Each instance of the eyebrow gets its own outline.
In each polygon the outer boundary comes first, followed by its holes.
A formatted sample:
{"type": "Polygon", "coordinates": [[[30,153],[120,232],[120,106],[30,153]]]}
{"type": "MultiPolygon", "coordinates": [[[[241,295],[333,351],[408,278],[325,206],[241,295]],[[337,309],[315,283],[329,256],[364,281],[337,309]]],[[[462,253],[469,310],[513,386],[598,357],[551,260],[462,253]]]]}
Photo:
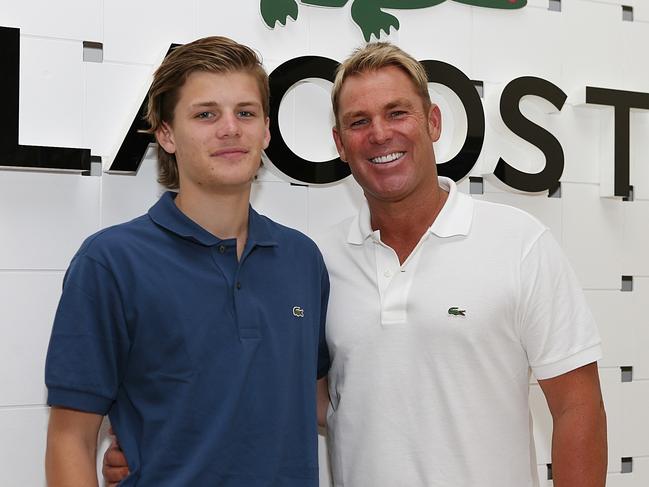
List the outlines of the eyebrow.
{"type": "MultiPolygon", "coordinates": [[[[390,102],[383,106],[382,109],[384,111],[388,111],[398,107],[403,107],[411,109],[414,105],[410,101],[406,99],[399,98],[399,99],[390,102]]],[[[344,113],[342,117],[343,122],[346,122],[353,118],[362,117],[366,116],[366,112],[363,110],[351,111],[353,112],[344,113]]]]}
{"type": "Polygon", "coordinates": [[[387,104],[384,108],[385,110],[389,110],[402,106],[406,108],[411,108],[414,106],[413,105],[409,100],[405,99],[398,99],[394,101],[387,104]]]}
{"type": "MultiPolygon", "coordinates": [[[[200,102],[194,103],[189,106],[191,110],[202,108],[211,108],[218,107],[221,105],[215,101],[202,101],[200,102]]],[[[256,107],[261,108],[261,103],[257,101],[244,101],[237,103],[236,108],[244,107],[256,107]]]]}
{"type": "Polygon", "coordinates": [[[353,111],[355,112],[350,112],[343,114],[342,119],[345,123],[351,119],[365,116],[365,112],[363,111],[353,111]]]}

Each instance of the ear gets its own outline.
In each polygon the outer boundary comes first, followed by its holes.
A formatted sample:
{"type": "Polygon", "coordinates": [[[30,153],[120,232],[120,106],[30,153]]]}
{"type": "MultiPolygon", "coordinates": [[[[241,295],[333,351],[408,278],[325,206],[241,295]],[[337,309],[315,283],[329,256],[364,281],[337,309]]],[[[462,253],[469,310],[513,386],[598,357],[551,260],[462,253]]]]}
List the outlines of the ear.
{"type": "Polygon", "coordinates": [[[156,139],[158,143],[167,153],[172,154],[176,152],[175,142],[172,127],[166,122],[162,122],[161,126],[156,130],[155,135],[156,139]]]}
{"type": "Polygon", "coordinates": [[[438,106],[433,103],[429,109],[428,116],[428,131],[432,141],[435,142],[438,140],[441,134],[442,121],[441,118],[441,113],[438,106]]]}
{"type": "Polygon", "coordinates": [[[346,159],[344,146],[338,129],[335,125],[332,129],[332,133],[335,144],[341,160],[346,163],[347,163],[346,159]]]}
{"type": "Polygon", "coordinates": [[[269,117],[265,117],[265,129],[263,147],[264,150],[268,148],[271,137],[269,129],[269,117]]]}

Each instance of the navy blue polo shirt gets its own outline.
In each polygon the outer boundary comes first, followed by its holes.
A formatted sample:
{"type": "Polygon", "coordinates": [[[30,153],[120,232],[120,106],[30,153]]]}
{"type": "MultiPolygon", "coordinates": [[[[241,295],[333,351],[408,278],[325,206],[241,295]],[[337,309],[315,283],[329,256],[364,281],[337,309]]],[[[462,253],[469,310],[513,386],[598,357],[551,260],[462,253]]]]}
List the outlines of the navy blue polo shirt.
{"type": "Polygon", "coordinates": [[[318,485],[316,403],[316,377],[324,376],[329,366],[324,331],[329,284],[325,266],[316,245],[303,234],[275,223],[250,209],[248,237],[241,259],[237,260],[235,239],[221,240],[190,220],[175,206],[173,193],[167,193],[142,217],[101,231],[85,241],[68,268],[51,336],[46,365],[48,404],[108,415],[128,460],[131,474],[120,486],[144,486],[301,487],[318,485]]]}

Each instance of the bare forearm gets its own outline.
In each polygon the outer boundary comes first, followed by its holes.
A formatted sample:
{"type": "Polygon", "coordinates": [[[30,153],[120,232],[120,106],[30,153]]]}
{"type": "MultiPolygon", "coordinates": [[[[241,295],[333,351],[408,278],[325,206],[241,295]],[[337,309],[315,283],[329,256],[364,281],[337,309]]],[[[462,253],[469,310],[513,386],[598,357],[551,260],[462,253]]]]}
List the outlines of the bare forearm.
{"type": "Polygon", "coordinates": [[[50,419],[48,429],[46,459],[46,474],[48,487],[96,487],[98,483],[96,468],[96,453],[97,435],[102,419],[100,415],[63,408],[53,407],[50,412],[50,419]]]}
{"type": "Polygon", "coordinates": [[[48,487],[75,487],[98,486],[96,470],[96,448],[90,450],[76,442],[59,439],[54,441],[48,440],[48,444],[46,458],[46,470],[48,487]]]}
{"type": "Polygon", "coordinates": [[[588,407],[570,409],[555,418],[552,445],[552,470],[555,487],[603,487],[606,481],[607,453],[606,414],[601,403],[588,407]]]}

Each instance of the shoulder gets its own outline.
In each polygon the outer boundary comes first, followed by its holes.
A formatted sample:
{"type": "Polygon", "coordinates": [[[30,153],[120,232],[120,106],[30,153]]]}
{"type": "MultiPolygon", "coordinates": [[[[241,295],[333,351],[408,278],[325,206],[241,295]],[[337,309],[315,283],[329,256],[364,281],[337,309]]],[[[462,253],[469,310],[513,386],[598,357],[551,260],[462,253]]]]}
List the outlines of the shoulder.
{"type": "Polygon", "coordinates": [[[280,243],[286,243],[318,249],[313,240],[300,231],[277,222],[263,215],[259,215],[260,220],[266,227],[271,236],[280,243]]]}
{"type": "Polygon", "coordinates": [[[351,216],[333,225],[321,230],[314,234],[314,239],[323,254],[325,255],[337,252],[346,247],[351,226],[357,220],[357,216],[351,216]]]}
{"type": "Polygon", "coordinates": [[[528,241],[536,241],[540,236],[548,231],[548,227],[534,216],[519,208],[503,204],[490,202],[483,200],[474,199],[474,204],[473,227],[478,231],[483,231],[488,233],[499,239],[522,239],[528,241]]]}
{"type": "Polygon", "coordinates": [[[489,219],[489,223],[495,224],[499,222],[510,222],[515,225],[527,227],[534,229],[544,229],[547,227],[535,217],[527,212],[519,208],[505,204],[492,202],[474,198],[474,208],[476,213],[480,218],[489,219]]]}
{"type": "Polygon", "coordinates": [[[130,221],[105,228],[91,235],[84,240],[77,253],[76,256],[86,256],[101,261],[105,256],[110,255],[138,244],[141,239],[148,237],[155,226],[147,215],[143,215],[130,221]]]}
{"type": "Polygon", "coordinates": [[[263,215],[259,215],[260,221],[266,228],[267,232],[280,248],[284,249],[296,257],[308,255],[322,260],[320,251],[315,242],[308,236],[296,229],[278,223],[263,215]]]}

